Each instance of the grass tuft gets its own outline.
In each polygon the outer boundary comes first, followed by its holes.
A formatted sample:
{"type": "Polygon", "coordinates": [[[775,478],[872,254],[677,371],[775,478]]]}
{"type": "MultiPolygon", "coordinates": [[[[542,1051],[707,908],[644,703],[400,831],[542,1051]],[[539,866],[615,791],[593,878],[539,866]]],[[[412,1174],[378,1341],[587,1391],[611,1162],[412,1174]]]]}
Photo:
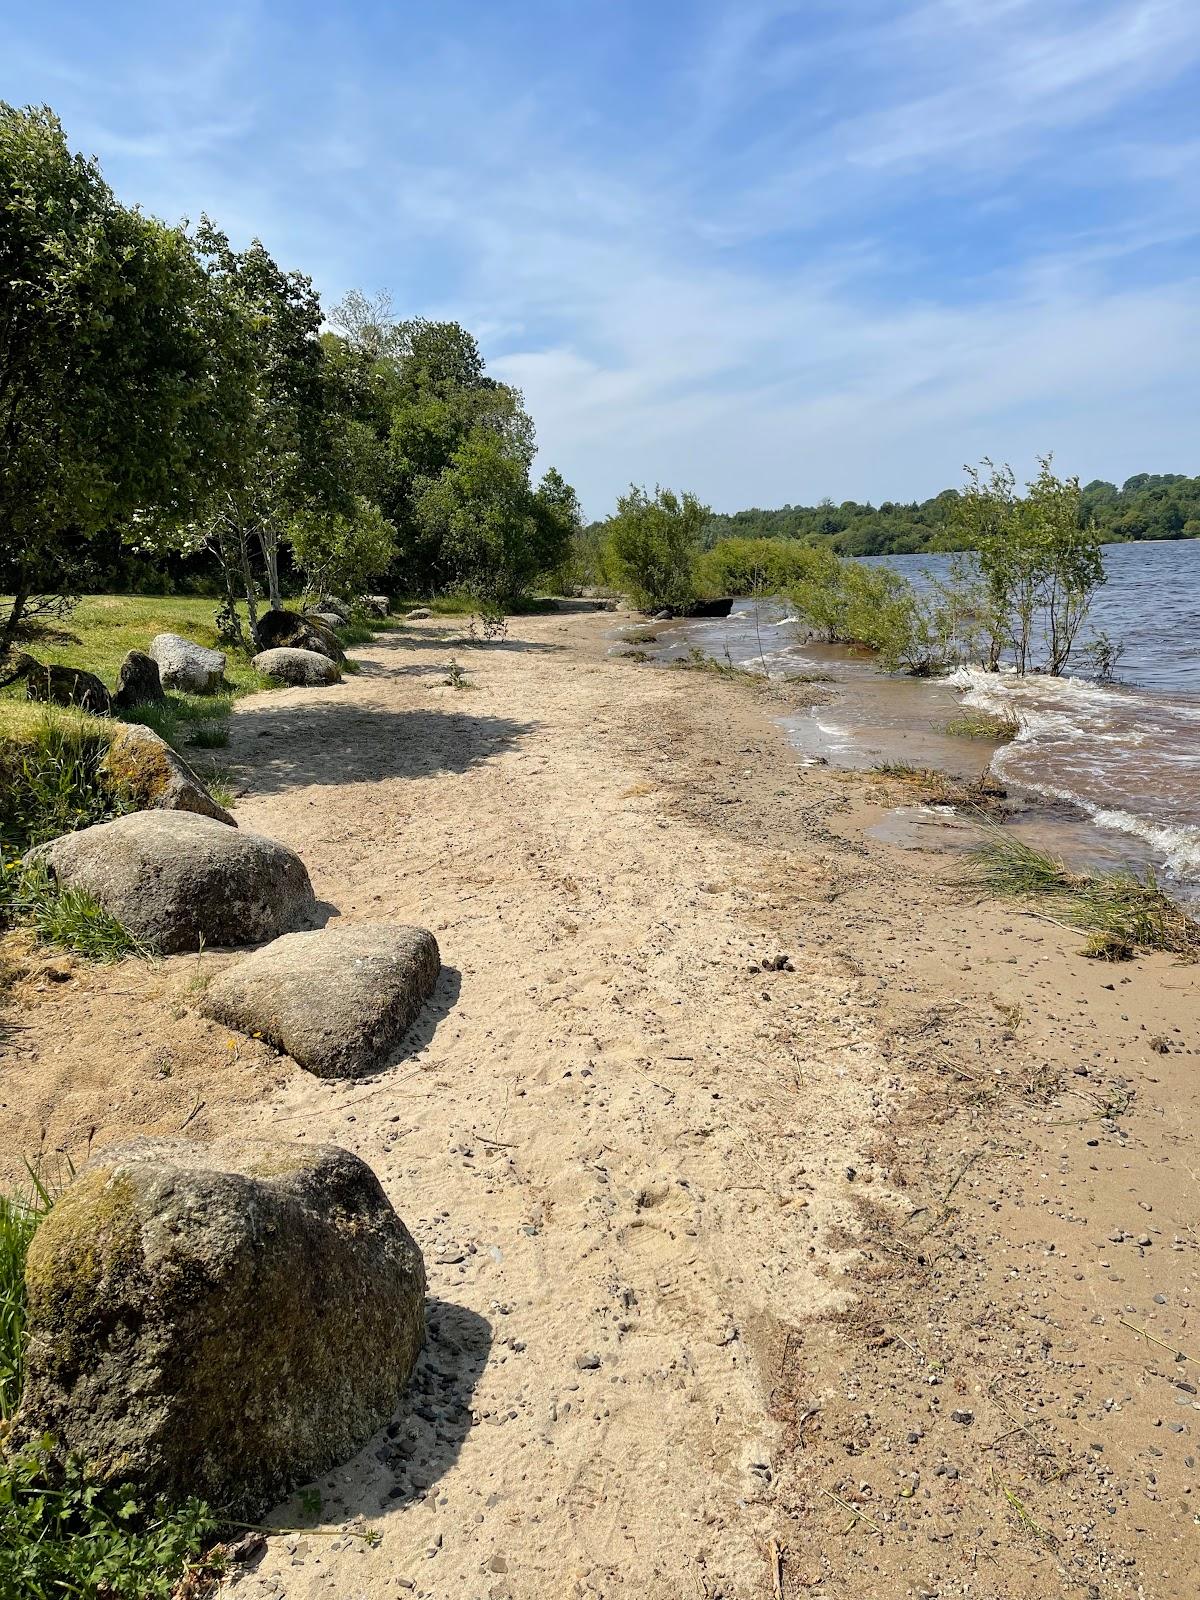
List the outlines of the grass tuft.
{"type": "Polygon", "coordinates": [[[25,1288],[24,1275],[28,1246],[39,1223],[49,1210],[53,1198],[45,1183],[31,1170],[29,1187],[9,1196],[0,1195],[0,1421],[13,1415],[19,1400],[24,1369],[25,1288]]]}
{"type": "Polygon", "coordinates": [[[1062,861],[997,828],[991,828],[974,852],[969,876],[981,887],[997,895],[1041,902],[1056,921],[1090,933],[1082,953],[1096,959],[1125,959],[1139,949],[1171,953],[1187,961],[1200,960],[1200,925],[1158,887],[1149,874],[1144,880],[1129,872],[1077,873],[1068,869],[1062,861]]]}
{"type": "Polygon", "coordinates": [[[983,740],[999,744],[1011,742],[1020,732],[1020,721],[1013,715],[995,715],[987,712],[967,710],[947,722],[942,729],[946,735],[961,738],[983,740]]]}
{"type": "Polygon", "coordinates": [[[0,926],[25,925],[31,927],[41,942],[107,964],[132,955],[149,956],[150,950],[81,888],[59,888],[42,863],[24,866],[18,858],[10,858],[4,863],[0,884],[0,926]]]}

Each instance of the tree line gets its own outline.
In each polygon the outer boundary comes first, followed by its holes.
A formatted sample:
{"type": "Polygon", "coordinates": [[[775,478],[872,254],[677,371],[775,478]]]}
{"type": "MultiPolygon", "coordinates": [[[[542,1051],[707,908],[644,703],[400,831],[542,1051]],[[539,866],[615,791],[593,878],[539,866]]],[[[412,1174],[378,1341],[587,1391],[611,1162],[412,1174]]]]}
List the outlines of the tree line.
{"type": "MultiPolygon", "coordinates": [[[[957,519],[960,491],[950,488],[923,502],[884,502],[878,506],[850,501],[835,504],[827,499],[812,507],[788,505],[774,510],[749,509],[733,513],[710,513],[704,528],[704,539],[709,546],[729,537],[797,539],[827,545],[836,553],[846,557],[962,550],[965,533],[957,519]]],[[[1174,474],[1137,474],[1120,486],[1096,479],[1081,488],[1078,506],[1080,526],[1095,526],[1103,543],[1137,540],[1200,537],[1200,478],[1174,474]]]]}
{"type": "Polygon", "coordinates": [[[353,596],[372,584],[397,594],[466,589],[484,604],[509,605],[562,562],[582,521],[575,492],[553,468],[533,484],[534,428],[519,391],[488,376],[474,337],[457,323],[394,318],[387,299],[352,293],[326,313],[308,276],[281,268],[259,240],[240,251],[207,216],[194,228],[167,225],[117,200],[95,161],[72,151],[51,109],[0,104],[0,595],[0,655],[37,615],[61,610],[86,588],[211,585],[221,597],[220,623],[231,641],[252,640],[258,613],[298,588],[353,596]]]}
{"type": "Polygon", "coordinates": [[[709,543],[712,514],[693,494],[631,487],[608,522],[580,530],[574,546],[578,573],[624,590],[642,610],[685,611],[698,596],[785,597],[809,631],[827,641],[870,649],[886,670],[928,675],[965,663],[1059,674],[1083,654],[1100,677],[1110,677],[1121,651],[1102,633],[1084,647],[1084,627],[1095,592],[1105,581],[1100,528],[1082,512],[1083,493],[1077,479],[1056,476],[1049,457],[1042,457],[1035,475],[1020,491],[1013,468],[988,461],[966,469],[964,488],[954,493],[948,528],[960,555],[946,577],[917,586],[896,571],[840,556],[827,540],[740,535],[709,543]]]}

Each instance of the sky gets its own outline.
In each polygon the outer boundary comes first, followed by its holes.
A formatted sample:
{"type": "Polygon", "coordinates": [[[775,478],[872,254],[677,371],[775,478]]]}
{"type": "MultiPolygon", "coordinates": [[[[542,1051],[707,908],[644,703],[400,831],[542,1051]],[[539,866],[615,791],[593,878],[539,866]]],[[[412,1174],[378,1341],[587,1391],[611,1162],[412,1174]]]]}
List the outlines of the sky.
{"type": "Polygon", "coordinates": [[[65,3],[46,0],[0,16],[0,99],[51,104],[75,146],[97,157],[118,195],[171,222],[208,213],[240,244],[259,236],[283,266],[308,271],[330,306],[349,288],[390,292],[397,315],[458,319],[478,336],[490,373],[521,386],[538,430],[539,466],[558,465],[597,517],[631,481],[692,490],[718,510],[819,501],[923,498],[960,481],[962,465],[988,455],[1032,476],[1036,454],[1052,450],[1059,471],[1120,481],[1136,471],[1200,472],[1200,253],[1200,4],[1195,0],[779,0],[342,0],[65,3]]]}

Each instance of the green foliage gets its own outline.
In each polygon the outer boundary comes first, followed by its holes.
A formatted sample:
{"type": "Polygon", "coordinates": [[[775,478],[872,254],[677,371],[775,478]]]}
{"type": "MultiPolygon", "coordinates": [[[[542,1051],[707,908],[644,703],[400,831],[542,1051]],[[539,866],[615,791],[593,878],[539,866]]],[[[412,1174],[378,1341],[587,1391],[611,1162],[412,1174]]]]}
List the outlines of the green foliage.
{"type": "MultiPolygon", "coordinates": [[[[788,505],[776,510],[753,509],[712,516],[705,527],[705,542],[710,545],[731,537],[766,538],[829,545],[837,554],[864,556],[975,548],[957,517],[959,492],[948,488],[924,502],[884,502],[878,506],[846,500],[837,506],[829,499],[811,507],[788,505]]],[[[1101,543],[1134,540],[1200,537],[1200,476],[1138,474],[1119,487],[1098,479],[1086,485],[1080,492],[1078,519],[1081,528],[1094,526],[1101,543]]]]}
{"type": "Polygon", "coordinates": [[[971,879],[994,894],[1037,901],[1060,922],[1088,931],[1092,936],[1083,953],[1113,959],[1123,950],[1130,952],[1137,948],[1170,952],[1187,961],[1200,960],[1200,924],[1158,887],[1151,876],[1141,880],[1129,872],[1074,873],[1062,861],[1034,848],[1000,827],[991,827],[973,855],[971,879]]]}
{"type": "Polygon", "coordinates": [[[1020,725],[1015,716],[1002,716],[980,711],[968,709],[946,722],[943,732],[952,737],[984,740],[996,743],[1010,743],[1020,731],[1020,725]]]}
{"type": "Polygon", "coordinates": [[[618,499],[617,510],[606,526],[607,556],[615,581],[628,591],[635,604],[646,610],[684,606],[695,597],[695,569],[703,527],[710,512],[694,495],[657,487],[652,497],[644,488],[632,484],[628,493],[618,499]]]}
{"type": "Polygon", "coordinates": [[[1037,669],[1058,675],[1067,666],[1096,589],[1105,581],[1097,528],[1080,525],[1081,494],[1077,479],[1060,480],[1052,471],[1050,457],[1043,457],[1024,497],[1017,496],[1013,469],[984,460],[981,468],[967,467],[967,482],[955,513],[955,525],[978,555],[983,601],[981,609],[989,667],[996,669],[1007,650],[1012,653],[1018,674],[1037,669]]]}
{"type": "Polygon", "coordinates": [[[205,476],[208,440],[203,420],[208,356],[195,316],[203,281],[186,236],[118,203],[95,164],[69,152],[60,122],[47,107],[19,109],[0,101],[0,357],[5,419],[4,470],[0,477],[0,590],[13,596],[0,637],[2,655],[32,600],[78,589],[97,552],[117,545],[116,528],[148,513],[167,519],[186,515],[205,476]]]}
{"type": "Polygon", "coordinates": [[[92,721],[46,708],[24,738],[0,742],[0,846],[11,855],[74,830],[111,819],[127,808],[105,785],[98,769],[109,744],[106,732],[92,721]]]}
{"type": "Polygon", "coordinates": [[[375,503],[358,494],[344,511],[332,513],[310,509],[301,511],[290,523],[289,536],[295,559],[306,580],[310,592],[355,600],[386,574],[396,554],[396,532],[375,503]]]}
{"type": "Polygon", "coordinates": [[[29,1187],[12,1195],[0,1196],[0,1422],[12,1415],[19,1400],[24,1369],[26,1298],[24,1276],[28,1246],[39,1223],[49,1210],[53,1199],[45,1183],[32,1172],[29,1187]]]}
{"type": "Polygon", "coordinates": [[[114,962],[130,955],[146,955],[150,952],[88,894],[76,887],[60,888],[41,864],[22,866],[18,858],[10,856],[5,859],[0,884],[0,929],[7,925],[29,925],[41,942],[76,953],[96,962],[114,962]]]}
{"type": "Polygon", "coordinates": [[[540,517],[528,484],[528,465],[498,437],[478,429],[463,442],[439,477],[424,484],[416,499],[415,518],[427,547],[436,549],[443,581],[470,594],[499,604],[527,592],[537,575],[554,566],[563,549],[552,520],[540,517]]]}
{"type": "Polygon", "coordinates": [[[696,565],[696,584],[700,592],[713,595],[766,596],[786,593],[827,568],[825,564],[828,553],[789,539],[749,538],[729,538],[721,541],[701,555],[696,565]]]}
{"type": "Polygon", "coordinates": [[[0,1458],[0,1592],[9,1600],[58,1600],[65,1595],[80,1600],[168,1600],[188,1569],[199,1562],[217,1527],[217,1520],[203,1503],[192,1499],[177,1507],[160,1502],[145,1506],[129,1486],[101,1490],[74,1460],[59,1468],[53,1460],[53,1442],[48,1436],[20,1452],[0,1458]]]}

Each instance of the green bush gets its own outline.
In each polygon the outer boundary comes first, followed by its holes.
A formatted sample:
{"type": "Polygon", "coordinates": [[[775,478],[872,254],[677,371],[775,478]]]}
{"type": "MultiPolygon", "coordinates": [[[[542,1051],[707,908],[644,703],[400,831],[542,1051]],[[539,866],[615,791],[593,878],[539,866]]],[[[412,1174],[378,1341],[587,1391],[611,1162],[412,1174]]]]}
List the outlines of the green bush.
{"type": "Polygon", "coordinates": [[[823,570],[827,553],[792,540],[733,538],[719,542],[699,558],[696,565],[696,586],[701,593],[713,595],[752,596],[772,596],[786,593],[823,570]]]}
{"type": "Polygon", "coordinates": [[[658,487],[652,497],[642,488],[632,485],[628,494],[619,498],[617,512],[606,525],[606,565],[637,606],[647,610],[686,605],[696,594],[695,569],[701,535],[710,511],[692,495],[658,487]]]}
{"type": "Polygon", "coordinates": [[[106,1490],[89,1481],[76,1461],[59,1468],[53,1460],[53,1441],[47,1437],[20,1452],[0,1458],[0,1593],[8,1600],[146,1600],[168,1600],[189,1568],[198,1564],[218,1524],[207,1506],[194,1499],[174,1507],[160,1501],[145,1507],[128,1486],[106,1490]]]}
{"type": "Polygon", "coordinates": [[[110,819],[127,808],[106,787],[98,771],[109,742],[107,733],[88,720],[48,709],[32,726],[27,737],[0,743],[0,843],[7,853],[20,852],[71,831],[110,819]]]}

